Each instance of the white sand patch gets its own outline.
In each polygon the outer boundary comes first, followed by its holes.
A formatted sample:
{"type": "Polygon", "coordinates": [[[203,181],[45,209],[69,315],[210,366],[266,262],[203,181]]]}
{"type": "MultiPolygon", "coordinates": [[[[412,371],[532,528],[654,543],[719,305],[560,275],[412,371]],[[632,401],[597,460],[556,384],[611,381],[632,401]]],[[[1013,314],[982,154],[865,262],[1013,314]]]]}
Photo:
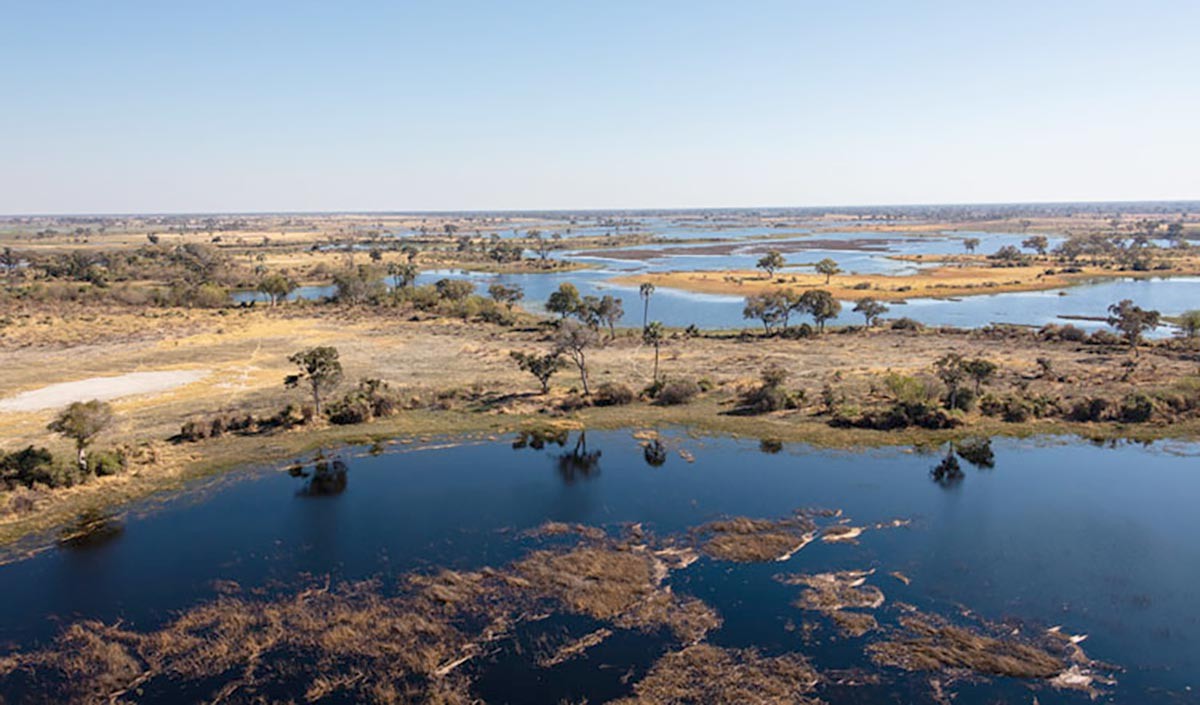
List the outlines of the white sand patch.
{"type": "Polygon", "coordinates": [[[0,412],[26,412],[63,407],[75,401],[86,401],[94,399],[107,400],[133,395],[159,393],[200,380],[209,374],[210,370],[181,370],[175,371],[140,372],[110,377],[95,377],[82,380],[51,385],[19,394],[0,401],[0,412]]]}

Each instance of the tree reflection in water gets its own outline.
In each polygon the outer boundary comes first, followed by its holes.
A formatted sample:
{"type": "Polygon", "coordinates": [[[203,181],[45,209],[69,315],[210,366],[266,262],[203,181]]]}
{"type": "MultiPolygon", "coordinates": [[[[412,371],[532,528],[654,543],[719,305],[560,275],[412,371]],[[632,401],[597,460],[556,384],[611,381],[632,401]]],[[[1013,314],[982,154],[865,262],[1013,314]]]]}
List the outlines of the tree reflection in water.
{"type": "Polygon", "coordinates": [[[572,449],[556,456],[556,464],[557,470],[564,483],[571,484],[580,479],[589,479],[599,474],[599,461],[603,451],[597,450],[588,451],[586,436],[586,431],[581,430],[572,449]]]}
{"type": "Polygon", "coordinates": [[[318,454],[311,473],[298,465],[288,469],[290,476],[303,478],[307,480],[297,494],[306,497],[314,497],[337,496],[345,491],[348,481],[348,466],[341,457],[327,458],[322,454],[318,454]]]}
{"type": "Polygon", "coordinates": [[[978,469],[991,469],[995,467],[995,457],[989,438],[969,438],[950,442],[946,455],[930,472],[931,477],[936,483],[945,488],[957,487],[965,477],[959,462],[959,457],[978,469]]]}
{"type": "Polygon", "coordinates": [[[115,515],[104,513],[98,510],[87,510],[79,515],[71,524],[63,528],[59,535],[57,543],[59,547],[72,550],[85,550],[97,548],[118,538],[123,534],[124,526],[115,515]]]}
{"type": "Polygon", "coordinates": [[[961,469],[960,465],[952,447],[941,462],[935,466],[931,472],[932,479],[938,484],[944,488],[949,488],[956,487],[963,480],[965,476],[961,469]]]}
{"type": "Polygon", "coordinates": [[[646,463],[652,467],[660,467],[667,461],[667,451],[665,447],[659,439],[656,438],[643,443],[643,456],[646,463]]]}

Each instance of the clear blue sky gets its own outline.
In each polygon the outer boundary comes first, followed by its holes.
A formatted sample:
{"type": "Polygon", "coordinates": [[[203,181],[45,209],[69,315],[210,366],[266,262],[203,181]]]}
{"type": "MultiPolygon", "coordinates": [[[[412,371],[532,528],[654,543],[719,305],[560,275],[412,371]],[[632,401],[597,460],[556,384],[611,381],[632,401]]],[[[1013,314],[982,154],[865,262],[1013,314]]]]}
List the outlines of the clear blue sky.
{"type": "Polygon", "coordinates": [[[937,2],[823,0],[819,2],[572,2],[172,2],[0,0],[0,213],[675,207],[1200,198],[1200,2],[1195,1],[937,2]]]}

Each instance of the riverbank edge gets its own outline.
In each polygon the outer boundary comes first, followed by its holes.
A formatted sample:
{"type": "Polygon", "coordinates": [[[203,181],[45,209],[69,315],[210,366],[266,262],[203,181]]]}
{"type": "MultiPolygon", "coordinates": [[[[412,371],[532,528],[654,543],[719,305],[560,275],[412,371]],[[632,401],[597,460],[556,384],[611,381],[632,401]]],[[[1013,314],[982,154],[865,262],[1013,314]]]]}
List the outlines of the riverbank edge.
{"type": "Polygon", "coordinates": [[[81,515],[120,514],[149,499],[167,501],[202,479],[215,478],[240,469],[281,465],[316,450],[392,442],[405,443],[451,440],[455,442],[492,441],[524,429],[545,427],[602,431],[679,429],[688,434],[799,443],[820,449],[853,451],[892,447],[937,446],[965,437],[1027,438],[1040,437],[1066,437],[1101,442],[1200,441],[1200,420],[1168,425],[1070,422],[1040,420],[1014,424],[989,419],[968,427],[946,430],[907,429],[892,431],[832,428],[820,417],[792,418],[723,415],[715,402],[702,401],[683,407],[630,406],[620,407],[595,407],[561,417],[532,414],[506,416],[457,411],[413,411],[359,425],[309,427],[265,435],[231,436],[188,444],[155,443],[169,454],[174,450],[185,456],[146,466],[125,475],[96,479],[84,486],[63,491],[50,506],[30,514],[6,519],[0,526],[0,564],[29,557],[53,545],[81,515]]]}

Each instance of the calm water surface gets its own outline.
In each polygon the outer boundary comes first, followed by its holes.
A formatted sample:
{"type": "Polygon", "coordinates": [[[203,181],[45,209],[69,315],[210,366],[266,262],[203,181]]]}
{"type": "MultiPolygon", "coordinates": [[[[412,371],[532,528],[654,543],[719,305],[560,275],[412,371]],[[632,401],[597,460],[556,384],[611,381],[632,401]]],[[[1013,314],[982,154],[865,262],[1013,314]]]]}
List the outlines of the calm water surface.
{"type": "MultiPolygon", "coordinates": [[[[723,616],[725,625],[708,637],[716,645],[802,652],[821,670],[863,666],[863,641],[839,637],[823,617],[791,606],[799,590],[771,580],[778,573],[871,568],[890,605],[901,601],[938,614],[954,615],[965,609],[989,620],[1010,620],[1034,631],[1058,625],[1071,634],[1087,634],[1087,655],[1122,668],[1103,701],[1128,703],[1196,702],[1189,688],[1200,688],[1200,517],[1194,506],[1200,490],[1200,445],[1098,446],[1079,441],[995,441],[995,468],[970,468],[960,482],[944,487],[929,478],[938,457],[901,450],[829,452],[795,446],[770,454],[753,441],[666,434],[666,464],[649,467],[637,442],[626,432],[587,433],[587,448],[601,453],[593,465],[558,461],[579,439],[541,450],[513,449],[506,440],[426,450],[396,446],[376,457],[354,448],[340,452],[350,466],[345,486],[321,497],[304,493],[305,481],[276,469],[249,471],[150,511],[135,512],[105,538],[73,547],[61,547],[0,568],[0,623],[9,646],[45,645],[65,624],[78,619],[120,620],[136,629],[154,628],[193,604],[215,597],[214,580],[234,580],[246,587],[295,585],[303,574],[330,575],[334,581],[386,577],[443,566],[462,569],[504,565],[529,549],[512,537],[549,520],[599,525],[615,532],[625,523],[639,522],[656,534],[673,534],[725,515],[780,518],[801,507],[840,508],[855,526],[909,518],[906,528],[867,531],[856,545],[813,543],[784,563],[741,565],[704,559],[671,577],[674,590],[705,600],[723,616]],[[791,624],[825,625],[807,642],[791,624]],[[902,570],[910,586],[887,576],[902,570]]],[[[628,688],[615,679],[561,676],[596,673],[601,664],[646,666],[666,647],[650,637],[624,634],[561,672],[536,670],[498,678],[480,664],[479,689],[488,702],[555,702],[589,696],[598,703],[628,688]]],[[[924,680],[889,671],[878,687],[823,694],[829,702],[929,702],[924,680]]],[[[956,703],[1030,702],[1031,694],[1020,682],[998,679],[985,684],[962,684],[956,703]]],[[[1084,695],[1040,691],[1040,702],[1088,702],[1084,695]]]]}

